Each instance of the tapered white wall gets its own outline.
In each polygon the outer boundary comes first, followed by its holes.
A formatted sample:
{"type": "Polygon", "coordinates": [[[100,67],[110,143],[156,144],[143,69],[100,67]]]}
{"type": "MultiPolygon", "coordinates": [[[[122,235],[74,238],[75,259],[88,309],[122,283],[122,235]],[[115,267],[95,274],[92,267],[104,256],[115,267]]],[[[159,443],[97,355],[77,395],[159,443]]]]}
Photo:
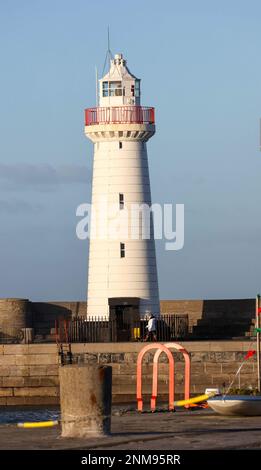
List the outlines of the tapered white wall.
{"type": "MultiPolygon", "coordinates": [[[[88,315],[104,315],[109,312],[108,297],[140,297],[140,315],[150,312],[159,313],[159,300],[155,248],[152,227],[151,228],[151,239],[143,239],[135,240],[131,240],[131,228],[129,227],[129,234],[128,238],[120,237],[114,240],[110,239],[100,240],[96,238],[90,241],[88,285],[88,315]],[[125,243],[125,258],[120,258],[120,243],[125,243]]],[[[101,201],[108,201],[109,208],[115,205],[114,213],[108,215],[107,222],[109,227],[112,222],[112,218],[123,217],[123,213],[119,208],[119,193],[124,194],[124,206],[130,216],[130,205],[146,203],[151,206],[151,197],[147,153],[145,141],[122,141],[122,146],[120,150],[118,140],[95,143],[93,171],[92,204],[97,214],[101,209],[101,201]]],[[[96,228],[100,230],[99,221],[96,217],[96,228]]],[[[129,226],[131,221],[129,217],[129,226]]]]}

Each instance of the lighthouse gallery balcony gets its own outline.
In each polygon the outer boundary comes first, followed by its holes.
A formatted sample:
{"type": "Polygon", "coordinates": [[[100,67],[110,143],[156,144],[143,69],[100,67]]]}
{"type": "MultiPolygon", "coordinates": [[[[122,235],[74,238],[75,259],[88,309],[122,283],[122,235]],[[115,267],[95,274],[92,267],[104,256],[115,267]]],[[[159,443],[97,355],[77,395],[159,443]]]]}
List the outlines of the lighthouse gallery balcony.
{"type": "Polygon", "coordinates": [[[85,110],[85,126],[104,124],[155,124],[155,110],[153,107],[133,106],[113,106],[111,107],[101,107],[89,108],[85,110]]]}

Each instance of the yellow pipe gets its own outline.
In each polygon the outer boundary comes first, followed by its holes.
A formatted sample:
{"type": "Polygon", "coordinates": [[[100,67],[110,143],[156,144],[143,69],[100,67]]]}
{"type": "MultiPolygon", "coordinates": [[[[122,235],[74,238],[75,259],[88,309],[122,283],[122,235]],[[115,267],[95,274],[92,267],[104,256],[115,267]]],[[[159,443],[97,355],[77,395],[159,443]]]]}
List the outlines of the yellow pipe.
{"type": "Polygon", "coordinates": [[[47,421],[43,422],[32,422],[18,423],[17,426],[21,428],[33,428],[50,427],[55,426],[59,424],[59,421],[47,421]]]}
{"type": "Polygon", "coordinates": [[[210,393],[212,394],[206,394],[191,398],[192,399],[183,400],[181,400],[174,402],[175,407],[176,406],[185,406],[191,404],[198,403],[204,401],[205,401],[209,398],[217,394],[213,393],[210,393]]]}

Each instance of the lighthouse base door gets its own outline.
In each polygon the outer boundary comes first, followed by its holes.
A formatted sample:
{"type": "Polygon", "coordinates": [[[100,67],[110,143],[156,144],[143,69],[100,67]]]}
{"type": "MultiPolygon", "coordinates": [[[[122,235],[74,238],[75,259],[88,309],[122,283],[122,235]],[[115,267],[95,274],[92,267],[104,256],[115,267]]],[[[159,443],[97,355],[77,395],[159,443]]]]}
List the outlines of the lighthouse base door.
{"type": "Polygon", "coordinates": [[[135,334],[140,326],[139,302],[139,298],[110,298],[109,302],[110,320],[112,320],[112,341],[120,342],[129,341],[135,339],[135,334]]]}

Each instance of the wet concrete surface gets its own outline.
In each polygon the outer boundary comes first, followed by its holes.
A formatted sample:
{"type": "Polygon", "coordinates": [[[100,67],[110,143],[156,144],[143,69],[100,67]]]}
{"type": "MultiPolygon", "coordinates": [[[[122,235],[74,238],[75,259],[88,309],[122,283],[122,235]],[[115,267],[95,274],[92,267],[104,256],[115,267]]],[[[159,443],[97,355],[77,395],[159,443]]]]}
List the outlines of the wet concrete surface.
{"type": "Polygon", "coordinates": [[[172,413],[165,412],[157,413],[146,413],[140,414],[134,411],[116,410],[112,417],[112,427],[110,436],[99,438],[80,439],[60,438],[61,431],[60,427],[33,429],[22,429],[13,424],[0,424],[0,449],[26,449],[37,450],[50,449],[54,450],[71,449],[103,449],[142,450],[159,449],[163,450],[230,449],[261,449],[261,417],[227,417],[218,415],[209,410],[192,411],[182,410],[172,413]]]}

